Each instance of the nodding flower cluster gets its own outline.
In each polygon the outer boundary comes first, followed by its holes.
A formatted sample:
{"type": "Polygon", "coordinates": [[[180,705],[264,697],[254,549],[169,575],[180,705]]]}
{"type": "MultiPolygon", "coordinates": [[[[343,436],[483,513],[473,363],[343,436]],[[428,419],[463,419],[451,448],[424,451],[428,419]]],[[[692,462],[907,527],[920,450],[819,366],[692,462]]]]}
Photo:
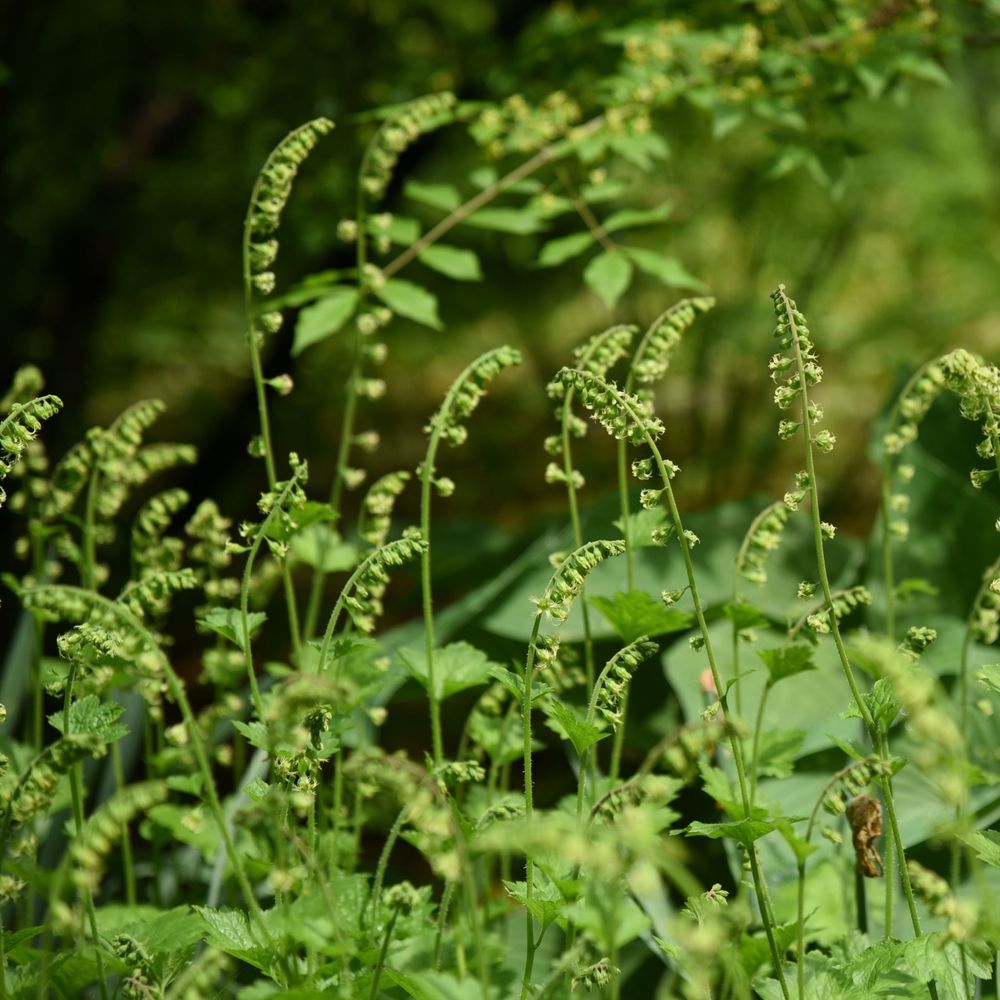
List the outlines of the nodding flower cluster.
{"type": "Polygon", "coordinates": [[[409,102],[382,124],[366,151],[361,174],[361,184],[363,191],[373,199],[381,197],[387,188],[400,155],[421,136],[452,121],[456,98],[450,91],[422,97],[409,102]]]}
{"type": "MultiPolygon", "coordinates": [[[[772,356],[769,365],[772,379],[775,383],[774,401],[780,410],[786,410],[810,387],[822,381],[823,371],[818,362],[805,317],[798,309],[794,301],[786,293],[783,284],[771,295],[778,322],[774,334],[779,343],[780,351],[772,356]]],[[[779,426],[779,436],[783,439],[791,438],[804,421],[807,412],[810,428],[822,420],[822,408],[810,401],[800,421],[782,420],[779,426]]],[[[836,437],[826,429],[813,434],[810,443],[823,451],[831,451],[836,437]]]]}
{"type": "Polygon", "coordinates": [[[626,544],[620,540],[600,540],[586,543],[568,555],[552,575],[542,597],[534,600],[539,614],[547,613],[551,619],[560,624],[566,621],[573,602],[583,589],[587,576],[596,566],[607,558],[624,554],[626,544]]]}
{"type": "MultiPolygon", "coordinates": [[[[8,415],[0,425],[0,480],[8,475],[36,436],[41,427],[41,422],[53,416],[62,406],[61,400],[52,394],[13,404],[8,415]]],[[[5,493],[0,488],[0,506],[5,501],[5,493]]]]}
{"type": "Polygon", "coordinates": [[[635,382],[645,385],[658,381],[664,376],[669,368],[671,355],[680,342],[682,335],[694,322],[698,315],[708,312],[715,304],[715,299],[710,297],[697,297],[680,300],[657,317],[647,330],[637,348],[631,367],[635,382]]]}
{"type": "Polygon", "coordinates": [[[485,394],[485,386],[505,369],[520,364],[522,359],[521,353],[516,349],[505,345],[484,353],[469,365],[454,382],[441,406],[424,429],[428,434],[436,431],[453,446],[461,445],[467,440],[468,432],[463,422],[472,414],[485,394]]]}
{"type": "MultiPolygon", "coordinates": [[[[275,289],[275,276],[272,268],[278,253],[278,243],[274,236],[280,226],[282,214],[286,205],[299,169],[321,136],[328,134],[335,127],[329,119],[321,117],[304,124],[290,133],[271,153],[259,175],[253,191],[247,213],[244,252],[244,268],[252,289],[264,296],[270,295],[275,289]]],[[[255,326],[255,335],[261,330],[267,333],[275,333],[281,328],[282,318],[280,311],[266,312],[259,319],[259,330],[255,326]]]]}
{"type": "Polygon", "coordinates": [[[594,702],[597,710],[614,729],[622,722],[624,701],[632,676],[639,665],[658,651],[658,644],[645,636],[641,636],[614,654],[602,672],[596,687],[594,702]]]}
{"type": "Polygon", "coordinates": [[[615,440],[626,440],[637,445],[645,442],[648,437],[655,440],[665,432],[664,424],[657,418],[648,414],[647,409],[639,398],[618,388],[616,384],[592,373],[575,369],[564,368],[555,376],[565,389],[574,389],[578,394],[584,406],[615,440]]]}
{"type": "Polygon", "coordinates": [[[391,518],[396,498],[401,494],[410,478],[410,473],[406,471],[397,471],[385,475],[376,480],[369,489],[363,501],[359,527],[359,537],[374,548],[385,543],[391,526],[391,518]]]}

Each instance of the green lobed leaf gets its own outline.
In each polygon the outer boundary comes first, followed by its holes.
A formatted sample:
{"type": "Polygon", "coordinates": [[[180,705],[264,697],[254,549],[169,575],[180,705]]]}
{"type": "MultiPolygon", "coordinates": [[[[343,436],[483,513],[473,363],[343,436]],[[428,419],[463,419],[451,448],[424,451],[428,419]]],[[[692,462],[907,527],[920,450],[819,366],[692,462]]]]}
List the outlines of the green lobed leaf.
{"type": "Polygon", "coordinates": [[[297,318],[292,348],[292,355],[297,356],[308,347],[320,342],[339,332],[354,313],[359,301],[358,288],[346,286],[336,286],[312,304],[301,309],[297,318]]]}
{"type": "Polygon", "coordinates": [[[578,755],[582,757],[590,747],[610,735],[608,731],[582,718],[572,707],[555,699],[548,699],[544,709],[547,716],[549,727],[558,734],[571,742],[578,755]]]}
{"type": "Polygon", "coordinates": [[[798,674],[816,669],[813,659],[813,651],[811,647],[803,645],[794,645],[769,649],[758,650],[757,655],[764,663],[767,669],[769,677],[768,683],[772,686],[782,680],[798,674]]]}
{"type": "MultiPolygon", "coordinates": [[[[243,629],[240,609],[228,607],[212,607],[196,622],[201,625],[231,642],[243,650],[243,629]]],[[[266,612],[248,612],[248,624],[249,634],[251,639],[267,618],[266,612]]]]}
{"type": "Polygon", "coordinates": [[[975,852],[978,859],[992,867],[1000,869],[1000,833],[990,830],[984,831],[974,831],[957,834],[958,838],[975,852]]]}
{"type": "Polygon", "coordinates": [[[627,289],[631,282],[634,271],[631,261],[620,250],[610,251],[606,250],[591,260],[584,272],[584,281],[606,304],[609,308],[613,308],[627,289]]]}
{"type": "Polygon", "coordinates": [[[438,299],[424,287],[402,279],[394,278],[386,281],[375,292],[378,298],[395,313],[436,330],[442,329],[442,325],[438,312],[438,299]]]}
{"type": "Polygon", "coordinates": [[[643,635],[653,637],[685,630],[691,627],[694,620],[691,614],[668,608],[644,591],[617,592],[611,599],[598,596],[588,598],[588,602],[600,612],[625,642],[631,642],[643,635]]]}
{"type": "Polygon", "coordinates": [[[683,831],[686,836],[703,836],[713,839],[731,838],[735,840],[749,850],[755,841],[776,829],[775,824],[769,819],[745,819],[733,822],[707,823],[698,821],[690,823],[683,831]]]}
{"type": "Polygon", "coordinates": [[[290,547],[297,559],[314,568],[330,573],[352,570],[359,562],[359,553],[354,545],[344,542],[338,532],[324,523],[316,522],[301,529],[291,538],[290,547]]]}
{"type": "Polygon", "coordinates": [[[479,258],[473,251],[444,244],[437,243],[426,248],[418,254],[418,259],[430,268],[456,280],[467,281],[481,281],[483,277],[479,258]]]}
{"type": "MultiPolygon", "coordinates": [[[[465,689],[486,684],[491,679],[490,666],[500,664],[492,664],[486,654],[465,642],[457,642],[435,650],[433,654],[435,689],[434,693],[439,701],[465,689]]],[[[429,691],[427,651],[404,647],[397,651],[397,656],[404,669],[429,691]]]]}
{"type": "Polygon", "coordinates": [[[482,990],[477,979],[470,977],[460,980],[448,974],[437,972],[400,972],[387,967],[383,969],[383,977],[404,991],[406,995],[417,1000],[483,1000],[482,990]]]}
{"type": "MultiPolygon", "coordinates": [[[[97,695],[90,694],[73,702],[70,707],[69,716],[69,732],[76,734],[98,734],[107,742],[112,742],[126,735],[129,729],[117,721],[125,709],[115,702],[101,702],[97,695]]],[[[60,711],[47,716],[49,722],[59,733],[64,733],[64,713],[60,711]]]]}

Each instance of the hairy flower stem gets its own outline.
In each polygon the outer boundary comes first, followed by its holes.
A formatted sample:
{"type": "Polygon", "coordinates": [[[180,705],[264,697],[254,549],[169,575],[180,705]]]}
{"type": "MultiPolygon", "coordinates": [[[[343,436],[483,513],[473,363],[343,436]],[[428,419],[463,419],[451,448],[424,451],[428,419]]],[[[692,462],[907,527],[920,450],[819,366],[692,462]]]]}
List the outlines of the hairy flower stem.
{"type": "MultiPolygon", "coordinates": [[[[363,335],[355,323],[352,345],[351,367],[345,386],[345,402],[334,472],[328,503],[336,515],[340,516],[343,491],[354,433],[361,376],[364,358],[363,335]]],[[[357,230],[356,249],[356,268],[359,302],[364,300],[369,290],[365,277],[365,271],[368,260],[367,203],[361,179],[365,176],[378,134],[367,143],[359,168],[355,206],[357,230]]],[[[320,566],[313,575],[307,606],[304,634],[308,637],[314,633],[317,624],[323,589],[327,574],[324,568],[326,542],[320,547],[320,566]]]]}
{"type": "MultiPolygon", "coordinates": [[[[97,981],[101,1000],[108,1000],[103,955],[92,892],[88,886],[80,889],[94,944],[97,981]]],[[[74,825],[74,836],[80,837],[85,821],[83,801],[82,778],[82,764],[76,763],[69,770],[69,777],[74,825]]],[[[71,665],[66,683],[63,710],[63,734],[67,737],[70,733],[70,710],[77,669],[75,660],[71,665]]]]}
{"type": "MultiPolygon", "coordinates": [[[[523,676],[522,706],[524,791],[525,803],[525,819],[530,824],[533,814],[531,706],[531,687],[534,668],[535,646],[542,620],[542,612],[538,612],[535,616],[530,637],[523,676]]],[[[537,942],[534,936],[533,919],[530,907],[533,884],[533,862],[529,854],[525,863],[526,891],[526,955],[522,981],[521,1000],[527,1000],[530,990],[532,970],[537,942]]]]}
{"type": "MultiPolygon", "coordinates": [[[[242,251],[242,271],[244,291],[244,306],[247,325],[247,337],[251,361],[251,369],[255,390],[268,487],[272,491],[276,488],[277,478],[260,347],[262,336],[254,321],[250,251],[252,230],[251,225],[253,208],[259,195],[263,174],[260,174],[255,184],[244,220],[242,251]]],[[[287,562],[282,563],[282,577],[293,656],[298,661],[301,651],[301,637],[296,599],[290,568],[287,562]]]]}
{"type": "MultiPolygon", "coordinates": [[[[697,622],[701,633],[713,680],[724,716],[727,720],[731,717],[726,693],[703,609],[690,551],[690,547],[672,488],[670,475],[660,451],[649,432],[644,431],[645,442],[651,451],[664,488],[673,525],[679,542],[697,622]]],[[[768,898],[762,870],[755,850],[749,853],[754,886],[761,912],[762,920],[776,976],[785,1000],[791,1000],[774,931],[773,920],[769,918],[766,902],[768,898]]],[[[749,819],[752,809],[741,740],[733,730],[729,732],[729,742],[737,776],[744,815],[749,819]]],[[[644,426],[642,415],[637,413],[617,389],[609,385],[609,390],[632,420],[640,427],[644,426]]]]}
{"type": "Polygon", "coordinates": [[[370,898],[371,920],[371,926],[376,926],[380,915],[382,889],[385,875],[391,853],[399,837],[409,811],[409,804],[405,804],[398,813],[385,839],[379,858],[374,876],[370,898]]]}
{"type": "Polygon", "coordinates": [[[369,995],[370,1000],[376,1000],[379,994],[379,985],[382,971],[395,924],[400,911],[398,907],[394,907],[392,911],[383,936],[382,942],[374,972],[371,988],[369,995]]]}
{"type": "Polygon", "coordinates": [[[258,720],[263,723],[265,719],[264,707],[253,663],[252,648],[249,623],[249,596],[253,566],[262,544],[267,536],[267,530],[274,518],[278,515],[292,490],[299,482],[299,475],[294,472],[266,516],[255,536],[248,551],[241,582],[240,597],[240,613],[242,648],[244,656],[251,696],[258,720]]]}
{"type": "MultiPolygon", "coordinates": [[[[883,746],[878,726],[858,686],[835,613],[833,597],[827,569],[814,459],[814,445],[808,395],[807,378],[798,329],[791,305],[782,287],[778,292],[788,321],[800,389],[800,409],[805,445],[806,473],[808,478],[811,515],[818,573],[832,634],[845,677],[862,720],[869,734],[873,748],[881,755],[883,746]]],[[[889,821],[914,932],[918,937],[921,933],[920,923],[906,865],[905,853],[896,817],[891,782],[883,773],[879,781],[889,821]]],[[[933,981],[927,985],[931,996],[937,1000],[936,986],[933,981]]]]}

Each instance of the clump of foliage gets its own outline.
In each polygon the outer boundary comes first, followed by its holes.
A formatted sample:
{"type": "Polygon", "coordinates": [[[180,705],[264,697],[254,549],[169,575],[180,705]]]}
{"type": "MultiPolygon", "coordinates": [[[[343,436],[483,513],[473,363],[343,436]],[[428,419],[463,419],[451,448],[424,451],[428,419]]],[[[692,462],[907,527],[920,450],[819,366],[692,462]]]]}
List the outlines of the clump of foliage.
{"type": "Polygon", "coordinates": [[[998,743],[989,723],[1000,694],[1000,667],[987,661],[1000,631],[999,564],[971,567],[975,596],[960,612],[933,605],[935,565],[897,585],[896,563],[915,537],[906,519],[947,518],[917,492],[935,468],[919,451],[921,425],[941,395],[982,432],[968,490],[985,491],[1000,466],[1000,370],[958,350],[918,371],[890,412],[881,448],[884,501],[869,561],[823,517],[821,458],[837,444],[818,397],[824,374],[809,323],[783,286],[773,293],[775,350],[769,364],[780,439],[799,449],[802,467],[782,499],[702,514],[683,511],[681,468],[669,457],[676,430],[658,417],[656,388],[714,303],[706,294],[672,303],[646,329],[620,323],[587,338],[547,385],[559,427],[538,450],[539,475],[565,489],[567,524],[547,562],[539,545],[441,610],[434,603],[436,541],[445,522],[431,513],[458,488],[442,471],[441,445],[463,446],[487,389],[502,388],[523,358],[513,345],[486,350],[459,372],[428,421],[421,465],[384,474],[354,503],[377,433],[357,430],[362,406],[388,391],[374,371],[388,351],[381,332],[398,316],[440,326],[436,299],[396,273],[416,259],[461,281],[480,276],[479,257],[439,240],[462,222],[516,232],[573,212],[587,229],[544,244],[537,263],[551,267],[590,252],[584,281],[613,306],[639,267],[669,286],[699,287],[674,258],[616,242],[610,233],[663,219],[662,209],[622,208],[598,221],[594,208],[620,196],[593,177],[579,190],[571,175],[615,154],[646,168],[660,152],[650,115],[681,97],[794,116],[839,79],[846,57],[922,39],[932,10],[924,3],[862,17],[850,3],[835,7],[820,45],[793,47],[760,31],[701,32],[671,20],[616,32],[626,60],[607,83],[608,104],[588,119],[567,94],[479,109],[440,93],[382,111],[361,164],[355,213],[338,230],[356,249],[356,267],[278,293],[275,267],[282,214],[299,171],[333,124],[321,117],[291,132],[270,155],[251,194],[242,240],[247,339],[258,417],[248,450],[263,466],[256,512],[235,527],[214,502],[173,486],[134,501],[153,479],[198,461],[191,447],[145,441],[164,406],[142,400],[49,466],[38,432],[61,408],[33,368],[20,371],[0,405],[0,471],[25,530],[15,554],[29,565],[5,577],[31,636],[7,661],[17,675],[0,758],[0,996],[275,997],[555,998],[586,990],[607,997],[972,997],[991,976],[1000,944],[995,892],[1000,859],[993,823],[998,743]],[[267,376],[268,345],[294,306],[296,355],[351,325],[352,350],[332,484],[316,497],[305,458],[277,450],[270,409],[295,387],[289,374],[267,376]],[[528,157],[463,202],[455,189],[409,188],[448,214],[429,230],[378,209],[411,143],[461,120],[490,155],[528,157]],[[616,441],[610,505],[589,511],[574,451],[593,423],[616,441]],[[414,691],[427,702],[428,738],[402,749],[393,731],[414,691]],[[420,620],[401,623],[390,596],[398,578],[420,589],[420,620]],[[419,524],[398,526],[395,505],[416,484],[419,524]],[[196,624],[201,674],[177,653],[191,645],[196,624]],[[528,182],[553,164],[558,191],[528,182]],[[487,207],[505,191],[524,197],[522,206],[487,207]]]}

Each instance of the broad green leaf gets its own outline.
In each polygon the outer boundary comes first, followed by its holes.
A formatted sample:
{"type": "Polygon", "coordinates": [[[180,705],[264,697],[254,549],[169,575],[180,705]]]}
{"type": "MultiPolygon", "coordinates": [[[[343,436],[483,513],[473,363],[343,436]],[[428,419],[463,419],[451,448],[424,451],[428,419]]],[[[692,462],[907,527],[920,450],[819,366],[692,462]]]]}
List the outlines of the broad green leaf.
{"type": "Polygon", "coordinates": [[[346,286],[337,286],[325,294],[314,303],[301,309],[297,318],[291,355],[297,356],[306,348],[323,340],[337,333],[353,314],[359,301],[359,294],[357,288],[346,286]]]}
{"type": "Polygon", "coordinates": [[[975,852],[978,859],[995,868],[1000,869],[1000,834],[995,831],[988,830],[984,831],[975,831],[957,834],[958,838],[975,852]]]}
{"type": "MultiPolygon", "coordinates": [[[[117,722],[124,710],[123,706],[113,702],[101,702],[97,695],[90,694],[73,702],[70,707],[69,716],[69,732],[73,734],[98,734],[107,742],[114,742],[128,733],[127,727],[117,722]]],[[[64,713],[60,711],[47,716],[49,722],[59,733],[64,733],[64,713]]]]}
{"type": "Polygon", "coordinates": [[[200,796],[204,783],[204,776],[200,771],[190,774],[167,775],[166,783],[169,788],[189,794],[193,796],[200,796]]]}
{"type": "MultiPolygon", "coordinates": [[[[470,718],[469,729],[471,738],[485,749],[495,765],[502,765],[522,758],[524,747],[520,716],[516,715],[487,716],[481,713],[476,713],[470,718]]],[[[544,744],[536,740],[532,740],[532,750],[544,749],[544,744]]]]}
{"type": "Polygon", "coordinates": [[[161,803],[150,808],[145,817],[154,824],[167,830],[176,841],[196,848],[205,860],[212,860],[221,844],[218,828],[208,811],[202,807],[183,807],[170,803],[161,803]]]}
{"type": "MultiPolygon", "coordinates": [[[[490,663],[488,667],[489,676],[501,683],[519,701],[523,698],[524,684],[521,675],[496,663],[490,663]]],[[[552,686],[534,678],[531,690],[532,704],[536,704],[541,697],[552,690],[552,686]]]]}
{"type": "Polygon", "coordinates": [[[906,970],[922,983],[936,981],[940,992],[945,1000],[962,1000],[974,994],[975,979],[986,979],[991,977],[991,954],[973,941],[967,942],[964,950],[943,932],[925,934],[905,943],[902,952],[902,959],[906,970]]]}
{"type": "Polygon", "coordinates": [[[623,229],[641,227],[664,221],[671,213],[673,207],[671,202],[665,202],[654,208],[646,209],[623,209],[612,214],[602,221],[602,228],[609,233],[617,232],[623,229]]]}
{"type": "Polygon", "coordinates": [[[623,947],[649,930],[651,926],[651,920],[628,895],[621,895],[612,903],[605,893],[602,899],[594,888],[591,898],[574,902],[565,906],[565,916],[570,919],[579,927],[588,932],[606,949],[623,947]],[[609,912],[613,908],[613,919],[609,912]]]}
{"type": "Polygon", "coordinates": [[[544,227],[542,220],[534,213],[521,209],[502,207],[494,207],[480,209],[464,220],[465,224],[484,229],[519,235],[524,235],[542,231],[544,227]]]}
{"type": "Polygon", "coordinates": [[[266,724],[256,720],[250,722],[234,719],[231,724],[248,742],[252,746],[258,749],[270,751],[271,747],[271,742],[266,724]]]}
{"type": "Polygon", "coordinates": [[[631,642],[643,635],[653,637],[687,629],[693,624],[693,617],[688,613],[666,608],[663,603],[644,591],[618,592],[610,599],[598,596],[588,598],[588,602],[600,612],[625,642],[631,642]]]}
{"type": "Polygon", "coordinates": [[[439,243],[429,246],[418,254],[418,259],[427,266],[456,280],[469,281],[479,281],[483,278],[479,258],[473,251],[439,243]]]}
{"type": "MultiPolygon", "coordinates": [[[[667,526],[668,513],[661,505],[650,510],[643,508],[628,514],[629,538],[633,548],[646,547],[661,547],[664,541],[672,536],[674,532],[673,524],[668,527],[667,535],[659,541],[653,542],[653,530],[662,529],[667,526]]],[[[619,516],[613,523],[616,528],[624,534],[622,520],[619,516]]]]}
{"type": "Polygon", "coordinates": [[[580,232],[557,238],[549,241],[544,244],[539,252],[537,264],[540,268],[557,266],[583,253],[594,244],[594,237],[588,232],[580,232]]]}
{"type": "Polygon", "coordinates": [[[571,742],[578,755],[582,757],[590,747],[608,736],[610,732],[582,718],[569,706],[555,699],[550,699],[545,706],[549,727],[558,734],[571,742]]]}
{"type": "Polygon", "coordinates": [[[766,616],[758,608],[747,602],[741,601],[735,604],[729,602],[723,607],[723,611],[739,631],[746,629],[754,629],[767,627],[770,623],[766,616]]]}
{"type": "Polygon", "coordinates": [[[359,561],[359,554],[355,546],[343,541],[339,533],[325,523],[317,522],[305,527],[292,536],[290,543],[291,549],[298,560],[316,569],[320,569],[326,573],[334,573],[353,569],[359,561]]]}
{"type": "Polygon", "coordinates": [[[407,318],[437,330],[443,329],[438,312],[438,299],[424,287],[402,279],[394,278],[386,281],[376,290],[376,294],[381,301],[396,313],[407,318]]]}
{"type": "MultiPolygon", "coordinates": [[[[197,620],[199,624],[243,649],[243,629],[240,608],[214,607],[207,610],[203,617],[197,620]]],[[[267,619],[266,613],[260,612],[248,612],[248,629],[251,639],[267,619]]]]}
{"type": "Polygon", "coordinates": [[[504,880],[503,884],[509,895],[521,904],[526,905],[534,917],[540,921],[543,927],[548,926],[561,916],[566,903],[556,886],[550,882],[541,881],[533,883],[531,899],[527,899],[527,884],[523,882],[509,881],[504,880]]]}
{"type": "Polygon", "coordinates": [[[744,819],[739,821],[715,823],[692,822],[683,831],[686,836],[703,836],[713,839],[730,838],[735,840],[749,850],[755,841],[776,829],[774,823],[769,820],[757,819],[744,819]]]}
{"type": "Polygon", "coordinates": [[[230,910],[197,905],[193,908],[203,921],[206,932],[206,943],[229,955],[256,967],[265,972],[272,961],[270,950],[259,937],[259,933],[242,910],[230,910]]]}
{"type": "Polygon", "coordinates": [[[758,650],[757,655],[764,663],[767,669],[769,677],[768,683],[772,686],[785,678],[816,669],[813,659],[813,648],[803,645],[794,645],[769,649],[758,650]]]}
{"type": "Polygon", "coordinates": [[[986,664],[977,669],[975,675],[976,680],[992,692],[1000,694],[1000,664],[986,664]]]}
{"type": "Polygon", "coordinates": [[[758,766],[759,773],[777,778],[785,778],[793,772],[794,762],[800,754],[806,737],[806,731],[799,729],[768,729],[761,734],[759,749],[758,766]]]}
{"type": "Polygon", "coordinates": [[[609,308],[613,308],[627,289],[633,277],[633,266],[622,251],[603,251],[589,263],[584,272],[584,281],[606,304],[609,308]]]}
{"type": "Polygon", "coordinates": [[[736,803],[738,797],[736,791],[726,774],[720,769],[709,764],[702,759],[699,763],[699,772],[702,779],[702,788],[707,795],[725,808],[736,803]]]}
{"type": "Polygon", "coordinates": [[[459,980],[449,974],[437,972],[402,972],[385,967],[382,974],[385,980],[402,989],[406,995],[417,1000],[483,1000],[483,994],[478,979],[471,977],[459,980]]]}
{"type": "MultiPolygon", "coordinates": [[[[762,966],[771,962],[770,945],[765,934],[761,933],[757,935],[744,934],[741,939],[739,950],[741,964],[748,975],[752,976],[758,972],[762,966]]],[[[793,923],[786,923],[774,928],[773,932],[780,954],[784,954],[793,944],[797,938],[797,925],[793,923]]]]}
{"type": "Polygon", "coordinates": [[[707,286],[691,274],[677,258],[646,249],[633,247],[622,247],[624,252],[638,268],[670,288],[687,288],[699,291],[707,291],[707,286]]]}
{"type": "Polygon", "coordinates": [[[779,833],[794,853],[797,861],[802,862],[818,849],[817,846],[807,841],[796,833],[792,824],[787,818],[776,817],[773,821],[779,833]]]}
{"type": "Polygon", "coordinates": [[[404,195],[424,204],[450,212],[459,206],[462,200],[459,191],[453,185],[425,183],[413,180],[409,180],[404,186],[404,195]]]}
{"type": "MultiPolygon", "coordinates": [[[[465,642],[457,642],[435,650],[433,654],[435,694],[439,701],[463,690],[488,683],[491,663],[486,654],[465,642]]],[[[428,668],[426,651],[404,647],[396,653],[405,670],[429,690],[428,668]]]]}

